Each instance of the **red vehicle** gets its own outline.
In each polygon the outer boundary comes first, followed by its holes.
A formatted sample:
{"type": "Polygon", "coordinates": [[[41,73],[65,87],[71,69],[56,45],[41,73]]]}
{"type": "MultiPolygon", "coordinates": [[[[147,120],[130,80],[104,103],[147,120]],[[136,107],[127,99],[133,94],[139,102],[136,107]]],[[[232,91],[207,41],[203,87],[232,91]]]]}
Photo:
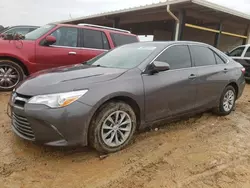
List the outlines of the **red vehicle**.
{"type": "Polygon", "coordinates": [[[88,24],[71,25],[61,24],[50,24],[41,27],[25,35],[25,38],[21,40],[0,40],[0,90],[5,91],[11,90],[21,81],[27,76],[38,71],[55,67],[81,63],[87,61],[100,54],[111,49],[124,44],[131,43],[139,41],[137,36],[125,30],[118,29],[88,24]]]}

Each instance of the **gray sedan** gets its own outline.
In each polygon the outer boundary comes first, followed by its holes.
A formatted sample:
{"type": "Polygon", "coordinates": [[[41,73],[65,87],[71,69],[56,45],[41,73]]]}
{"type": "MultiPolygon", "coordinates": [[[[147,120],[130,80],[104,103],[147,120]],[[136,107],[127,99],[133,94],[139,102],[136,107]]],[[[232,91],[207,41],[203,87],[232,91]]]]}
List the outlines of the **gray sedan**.
{"type": "Polygon", "coordinates": [[[115,152],[122,149],[129,144],[136,130],[145,128],[158,121],[168,120],[182,116],[187,116],[211,109],[219,115],[228,115],[233,110],[236,100],[241,96],[245,86],[244,69],[241,65],[225,55],[220,51],[206,44],[193,42],[144,42],[125,45],[100,55],[89,61],[80,64],[43,71],[30,76],[14,89],[9,103],[13,130],[16,134],[24,139],[52,146],[72,146],[79,145],[84,146],[88,145],[103,153],[115,152]]]}

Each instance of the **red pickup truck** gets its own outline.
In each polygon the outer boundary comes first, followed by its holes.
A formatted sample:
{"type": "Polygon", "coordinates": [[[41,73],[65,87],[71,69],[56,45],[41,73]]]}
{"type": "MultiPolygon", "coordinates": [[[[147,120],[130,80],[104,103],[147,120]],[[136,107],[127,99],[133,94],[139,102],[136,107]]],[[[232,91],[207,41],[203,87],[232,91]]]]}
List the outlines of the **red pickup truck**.
{"type": "Polygon", "coordinates": [[[71,25],[61,24],[48,24],[37,29],[27,34],[21,40],[14,40],[0,39],[0,90],[5,91],[11,90],[21,81],[27,76],[38,71],[55,67],[81,63],[87,61],[100,54],[111,49],[124,44],[131,43],[139,41],[138,37],[128,31],[124,30],[101,26],[88,24],[71,25]]]}

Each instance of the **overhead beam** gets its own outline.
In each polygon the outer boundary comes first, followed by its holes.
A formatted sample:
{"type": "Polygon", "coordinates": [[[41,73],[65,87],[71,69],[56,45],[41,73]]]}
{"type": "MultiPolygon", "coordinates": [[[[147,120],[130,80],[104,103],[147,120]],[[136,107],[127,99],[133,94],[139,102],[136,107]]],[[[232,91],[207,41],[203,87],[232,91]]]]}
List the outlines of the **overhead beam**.
{"type": "Polygon", "coordinates": [[[122,16],[120,22],[121,24],[138,23],[154,21],[160,21],[167,20],[171,20],[171,17],[167,14],[166,10],[165,12],[163,12],[155,14],[151,13],[153,14],[138,15],[136,16],[132,15],[122,16]]]}

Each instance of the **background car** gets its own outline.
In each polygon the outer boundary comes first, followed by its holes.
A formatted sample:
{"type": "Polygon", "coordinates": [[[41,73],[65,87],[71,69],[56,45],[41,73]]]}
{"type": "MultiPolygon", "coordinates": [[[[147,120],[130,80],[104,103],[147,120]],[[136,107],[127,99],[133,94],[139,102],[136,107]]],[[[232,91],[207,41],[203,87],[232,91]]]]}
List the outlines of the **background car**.
{"type": "Polygon", "coordinates": [[[24,35],[40,27],[36,26],[22,25],[17,25],[19,26],[14,26],[3,28],[5,29],[0,30],[0,34],[4,35],[11,34],[20,34],[24,35]]]}
{"type": "Polygon", "coordinates": [[[25,39],[16,41],[11,43],[7,40],[0,40],[0,90],[6,91],[11,90],[21,81],[25,78],[24,77],[41,70],[84,62],[100,54],[118,46],[139,41],[137,36],[127,31],[118,29],[87,24],[75,25],[54,24],[50,24],[39,28],[25,35],[25,39]]]}
{"type": "Polygon", "coordinates": [[[240,63],[241,65],[245,67],[245,79],[248,81],[250,81],[250,44],[246,45],[242,45],[237,47],[233,49],[229,52],[226,53],[227,55],[231,57],[236,61],[240,63]]]}
{"type": "Polygon", "coordinates": [[[12,122],[12,127],[15,133],[24,139],[42,143],[47,145],[60,146],[79,145],[83,146],[90,145],[100,152],[109,153],[122,149],[130,142],[135,131],[151,125],[155,122],[193,114],[211,109],[220,115],[228,115],[233,109],[236,101],[242,94],[245,84],[243,73],[244,68],[221,52],[213,47],[202,43],[188,42],[144,42],[125,45],[102,54],[83,64],[62,67],[37,73],[31,76],[16,88],[12,94],[10,102],[12,122]]]}

